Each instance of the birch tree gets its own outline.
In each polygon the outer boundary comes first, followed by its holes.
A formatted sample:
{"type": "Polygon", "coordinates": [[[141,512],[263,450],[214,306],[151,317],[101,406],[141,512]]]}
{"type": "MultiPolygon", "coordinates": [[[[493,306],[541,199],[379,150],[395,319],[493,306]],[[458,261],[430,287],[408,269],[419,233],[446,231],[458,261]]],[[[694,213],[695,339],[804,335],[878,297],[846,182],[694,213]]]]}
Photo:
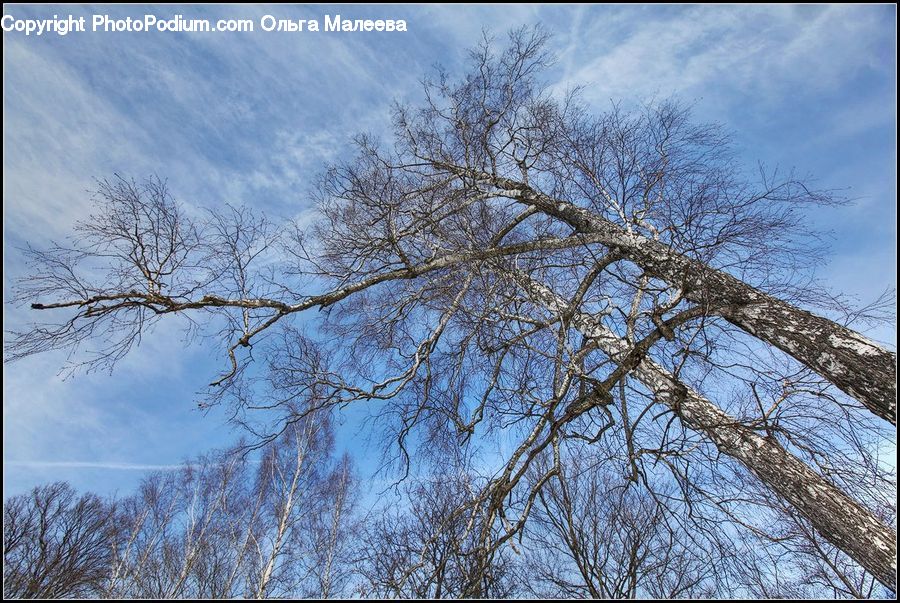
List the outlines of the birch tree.
{"type": "MultiPolygon", "coordinates": [[[[542,307],[555,308],[556,313],[570,312],[573,325],[577,330],[594,341],[619,363],[619,369],[633,370],[636,378],[649,387],[660,402],[669,406],[673,413],[689,427],[705,435],[721,452],[738,460],[807,519],[828,540],[843,550],[886,585],[891,586],[896,576],[896,541],[892,529],[886,525],[872,512],[856,502],[787,451],[770,435],[762,436],[725,413],[714,404],[680,382],[660,365],[645,357],[642,348],[654,339],[663,337],[663,326],[633,347],[590,317],[569,307],[564,301],[525,275],[518,273],[516,277],[538,298],[542,307]]],[[[585,412],[603,400],[590,394],[569,407],[565,414],[575,414],[585,412]]]]}
{"type": "Polygon", "coordinates": [[[245,445],[198,459],[179,471],[153,474],[142,483],[138,492],[122,501],[115,522],[119,536],[114,546],[102,590],[106,597],[177,598],[269,598],[276,597],[325,598],[343,593],[348,577],[347,542],[351,535],[356,492],[353,481],[353,469],[347,458],[335,462],[330,421],[318,414],[286,428],[284,433],[263,448],[257,464],[245,445]]]}
{"type": "MultiPolygon", "coordinates": [[[[100,182],[95,215],[80,224],[68,244],[30,252],[35,271],[20,283],[18,299],[61,320],[11,335],[8,359],[64,348],[75,366],[108,367],[130,350],[153,323],[174,314],[188,318],[190,332],[211,335],[222,344],[225,370],[213,379],[206,404],[232,403],[235,417],[267,443],[318,410],[364,404],[375,411],[385,443],[386,463],[406,476],[414,464],[450,459],[478,470],[479,488],[467,505],[480,510],[473,546],[483,561],[515,545],[542,495],[566,473],[562,461],[574,440],[617,451],[621,483],[663,501],[653,485],[662,472],[680,494],[665,505],[710,509],[709,517],[683,529],[706,529],[724,516],[731,524],[726,536],[763,531],[751,518],[786,505],[809,527],[888,588],[895,588],[896,548],[892,517],[878,512],[865,484],[896,490],[896,478],[877,455],[892,444],[896,410],[895,354],[849,328],[851,320],[883,320],[890,298],[860,311],[816,285],[811,271],[822,250],[806,230],[805,211],[838,201],[829,192],[813,190],[795,175],[760,168],[756,174],[738,165],[722,127],[692,122],[689,110],[670,100],[630,111],[619,104],[598,115],[573,93],[561,96],[542,86],[539,75],[550,62],[545,33],[527,28],[512,33],[504,51],[487,39],[469,53],[468,71],[459,79],[441,71],[425,81],[421,104],[393,107],[393,141],[361,135],[354,140],[355,154],[325,170],[313,193],[320,218],[311,225],[273,222],[245,207],[187,213],[159,180],[100,182]],[[733,486],[748,478],[774,496],[749,499],[733,486]],[[271,429],[272,412],[282,411],[282,426],[271,429]],[[318,309],[313,326],[297,318],[318,309]],[[314,406],[297,409],[296,399],[315,399],[314,406]]],[[[258,586],[266,583],[272,552],[283,553],[277,536],[260,558],[258,586]]]]}

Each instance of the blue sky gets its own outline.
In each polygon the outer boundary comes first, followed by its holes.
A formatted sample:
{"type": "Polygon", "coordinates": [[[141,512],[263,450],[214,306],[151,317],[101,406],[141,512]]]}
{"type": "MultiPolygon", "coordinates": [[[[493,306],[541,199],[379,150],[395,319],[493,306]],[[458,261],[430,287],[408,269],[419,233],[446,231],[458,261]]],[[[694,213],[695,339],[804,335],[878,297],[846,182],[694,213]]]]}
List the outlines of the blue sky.
{"type": "MultiPolygon", "coordinates": [[[[28,18],[105,13],[116,16],[255,19],[254,33],[77,33],[36,37],[3,33],[3,122],[4,296],[24,267],[18,248],[27,241],[39,246],[69,233],[75,221],[88,217],[94,177],[159,175],[166,177],[177,199],[198,207],[245,203],[284,218],[308,211],[310,179],[359,131],[383,132],[392,99],[417,99],[419,78],[437,62],[453,70],[487,27],[500,36],[509,28],[540,22],[555,34],[550,45],[560,59],[546,77],[556,90],[585,83],[585,99],[602,111],[611,100],[638,101],[674,94],[694,104],[697,119],[722,121],[732,131],[743,158],[815,175],[818,186],[843,189],[853,205],[817,210],[809,216],[810,226],[833,231],[833,255],[823,259],[819,276],[835,290],[869,301],[896,282],[896,15],[895,6],[582,6],[283,6],[69,6],[5,4],[5,14],[28,18]],[[279,18],[405,18],[408,32],[260,32],[258,19],[267,13],[279,18]]],[[[202,346],[184,346],[176,324],[163,322],[114,372],[61,378],[62,355],[46,355],[4,366],[4,490],[7,496],[50,480],[65,479],[84,490],[128,492],[149,468],[165,467],[238,438],[222,412],[196,412],[196,395],[221,366],[202,346]]],[[[23,324],[30,311],[4,304],[5,328],[23,324]]],[[[338,439],[341,446],[357,440],[357,419],[347,416],[338,439]]],[[[884,328],[868,334],[893,346],[896,332],[884,328]]],[[[353,444],[365,470],[367,451],[353,444]]]]}

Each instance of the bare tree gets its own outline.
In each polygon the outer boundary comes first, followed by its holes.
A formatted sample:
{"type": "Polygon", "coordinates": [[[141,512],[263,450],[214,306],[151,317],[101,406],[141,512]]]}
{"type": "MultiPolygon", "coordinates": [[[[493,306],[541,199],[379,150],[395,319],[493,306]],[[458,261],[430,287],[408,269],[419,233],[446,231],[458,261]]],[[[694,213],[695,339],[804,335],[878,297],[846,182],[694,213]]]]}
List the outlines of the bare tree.
{"type": "Polygon", "coordinates": [[[213,454],[189,464],[179,471],[156,473],[144,480],[136,494],[123,500],[117,521],[122,527],[122,537],[116,549],[106,589],[108,597],[175,598],[193,597],[216,598],[233,597],[240,593],[242,575],[239,565],[246,556],[248,533],[254,529],[255,501],[245,495],[249,479],[243,462],[235,455],[213,454]]]}
{"type": "Polygon", "coordinates": [[[69,484],[59,482],[34,488],[30,494],[14,496],[6,500],[4,507],[4,597],[17,598],[69,598],[99,596],[111,556],[112,546],[115,536],[111,519],[115,507],[90,494],[78,496],[69,484]]]}
{"type": "MultiPolygon", "coordinates": [[[[159,181],[100,183],[98,214],[80,225],[71,244],[31,253],[36,270],[20,284],[19,299],[64,319],[13,335],[7,348],[12,359],[52,349],[69,349],[73,364],[108,367],[131,348],[150,324],[171,313],[187,317],[189,332],[212,336],[223,345],[227,369],[212,383],[209,403],[230,401],[237,420],[271,443],[322,409],[362,402],[377,407],[392,458],[406,475],[412,462],[452,458],[457,466],[490,466],[473,477],[465,558],[483,570],[521,537],[529,517],[567,473],[563,462],[574,439],[616,452],[623,486],[638,487],[661,507],[690,508],[681,531],[710,530],[726,516],[731,526],[721,538],[762,529],[751,520],[761,507],[775,513],[785,503],[809,526],[890,589],[895,587],[896,537],[863,484],[897,485],[876,454],[896,422],[895,355],[838,322],[806,311],[815,308],[837,319],[876,318],[879,312],[849,312],[844,300],[816,286],[811,271],[819,246],[806,232],[803,209],[836,199],[776,170],[749,174],[736,165],[721,127],[692,123],[688,110],[670,101],[628,112],[619,105],[596,117],[571,94],[559,99],[542,87],[537,77],[550,60],[542,31],[525,29],[512,33],[507,49],[497,54],[489,39],[470,53],[470,71],[458,80],[442,72],[426,82],[420,107],[395,106],[393,145],[358,136],[355,156],[326,170],[316,190],[320,219],[310,228],[290,223],[279,229],[245,208],[187,215],[159,181]],[[300,331],[291,319],[310,309],[322,310],[314,328],[300,331]],[[748,498],[736,486],[749,479],[775,496],[748,498]],[[290,430],[257,425],[280,409],[290,430]],[[246,370],[254,358],[265,358],[265,372],[246,370]],[[656,491],[658,473],[673,490],[656,491]],[[316,402],[298,411],[298,398],[316,402]]],[[[297,577],[276,577],[279,558],[290,554],[286,533],[289,511],[269,512],[271,533],[259,549],[255,594],[298,582],[297,577]]],[[[298,458],[271,466],[271,483],[289,495],[298,458]]],[[[461,596],[480,593],[473,578],[450,588],[461,596]]],[[[431,593],[434,572],[428,569],[418,589],[431,593]]],[[[399,595],[407,585],[391,578],[385,587],[399,595]]]]}
{"type": "Polygon", "coordinates": [[[4,595],[19,598],[200,598],[204,599],[289,597],[324,598],[345,594],[352,570],[351,545],[355,535],[357,489],[350,457],[334,458],[331,423],[324,414],[315,414],[291,424],[282,435],[263,447],[257,462],[247,444],[200,457],[176,471],[153,473],[142,482],[136,493],[114,503],[89,493],[79,497],[67,483],[56,483],[7,499],[4,508],[4,595]]]}
{"type": "Polygon", "coordinates": [[[158,473],[145,480],[137,494],[124,500],[117,520],[121,535],[115,549],[104,594],[111,597],[188,598],[215,598],[326,597],[340,594],[348,579],[347,540],[351,537],[355,491],[349,459],[334,462],[331,426],[326,417],[316,414],[290,425],[283,434],[263,448],[258,464],[249,458],[246,446],[201,458],[177,472],[158,473]]]}
{"type": "MultiPolygon", "coordinates": [[[[706,541],[707,546],[696,546],[704,538],[696,533],[691,541],[669,516],[674,510],[649,492],[621,479],[617,472],[610,468],[616,464],[598,455],[586,444],[566,458],[561,472],[542,489],[526,531],[528,579],[526,583],[533,594],[540,597],[626,599],[648,596],[656,598],[710,598],[720,592],[722,567],[727,564],[721,548],[706,541]]],[[[673,492],[667,492],[670,500],[675,497],[673,492]]]]}
{"type": "Polygon", "coordinates": [[[513,561],[508,553],[485,550],[477,537],[484,509],[479,506],[478,487],[470,475],[447,474],[433,476],[406,491],[409,508],[376,515],[369,520],[358,545],[360,549],[357,570],[363,579],[357,589],[364,598],[506,598],[518,592],[513,561]]]}
{"type": "MultiPolygon", "coordinates": [[[[518,277],[539,300],[541,305],[555,310],[558,314],[569,313],[574,327],[619,361],[618,371],[633,371],[636,378],[650,388],[654,395],[688,426],[709,438],[720,452],[738,460],[812,523],[829,540],[846,552],[888,586],[896,572],[896,542],[893,531],[870,510],[852,499],[785,449],[772,434],[761,435],[734,419],[702,396],[680,382],[662,366],[645,357],[642,348],[663,337],[663,329],[672,327],[664,323],[646,338],[633,347],[592,317],[576,310],[545,287],[519,272],[518,277]]],[[[605,402],[595,392],[566,408],[566,416],[579,414],[605,402]]],[[[621,378],[615,375],[607,378],[606,390],[621,378]]]]}
{"type": "Polygon", "coordinates": [[[254,598],[293,596],[324,598],[339,593],[346,582],[346,541],[349,537],[353,485],[352,468],[346,456],[335,465],[328,459],[333,451],[332,429],[326,414],[313,414],[301,421],[290,423],[283,433],[265,449],[256,480],[256,489],[264,499],[259,528],[253,538],[253,553],[249,585],[254,598]]]}
{"type": "Polygon", "coordinates": [[[321,506],[313,520],[311,531],[313,535],[313,551],[314,563],[318,570],[317,574],[318,584],[314,591],[316,598],[327,598],[347,592],[353,573],[353,548],[360,526],[356,513],[356,502],[354,494],[358,489],[350,456],[346,452],[326,480],[323,494],[328,504],[321,506]]]}

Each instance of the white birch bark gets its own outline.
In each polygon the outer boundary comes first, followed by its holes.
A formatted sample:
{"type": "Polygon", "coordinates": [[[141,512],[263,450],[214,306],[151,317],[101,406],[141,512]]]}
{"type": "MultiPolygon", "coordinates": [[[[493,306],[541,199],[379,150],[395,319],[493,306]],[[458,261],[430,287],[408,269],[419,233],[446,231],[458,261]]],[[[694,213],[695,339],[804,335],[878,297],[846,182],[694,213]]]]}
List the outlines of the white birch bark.
{"type": "MultiPolygon", "coordinates": [[[[721,452],[739,461],[769,487],[806,517],[821,535],[856,561],[888,588],[896,590],[896,538],[894,532],[866,509],[785,449],[773,439],[762,436],[740,424],[707,399],[683,385],[662,366],[645,357],[636,364],[632,374],[652,391],[659,402],[666,405],[690,428],[708,437],[721,452]]],[[[548,288],[524,275],[516,274],[517,278],[536,300],[555,314],[570,312],[572,326],[584,335],[593,339],[602,350],[614,359],[623,359],[632,349],[627,342],[590,315],[571,308],[548,288]]]]}
{"type": "Polygon", "coordinates": [[[723,318],[745,331],[785,352],[860,402],[874,414],[896,425],[896,355],[846,327],[793,306],[753,287],[728,274],[681,255],[666,245],[625,229],[573,204],[549,197],[512,180],[485,175],[482,179],[505,190],[510,197],[565,222],[580,232],[591,235],[592,239],[616,251],[651,275],[683,289],[685,298],[693,302],[709,306],[723,318]]]}

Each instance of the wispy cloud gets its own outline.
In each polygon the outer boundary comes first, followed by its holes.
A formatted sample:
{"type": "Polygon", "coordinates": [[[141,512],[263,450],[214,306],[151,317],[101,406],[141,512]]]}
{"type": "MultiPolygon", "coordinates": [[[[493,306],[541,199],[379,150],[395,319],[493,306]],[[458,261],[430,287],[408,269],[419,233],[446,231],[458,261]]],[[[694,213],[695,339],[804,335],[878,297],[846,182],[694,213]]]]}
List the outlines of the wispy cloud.
{"type": "Polygon", "coordinates": [[[893,37],[883,25],[884,14],[851,6],[718,6],[672,7],[615,7],[602,17],[586,20],[566,47],[567,64],[576,64],[580,67],[566,70],[566,81],[591,84],[586,93],[598,102],[613,98],[641,98],[676,93],[690,98],[704,97],[731,110],[770,113],[779,110],[786,99],[810,98],[846,85],[848,78],[872,70],[887,74],[891,69],[882,49],[893,37]]]}

